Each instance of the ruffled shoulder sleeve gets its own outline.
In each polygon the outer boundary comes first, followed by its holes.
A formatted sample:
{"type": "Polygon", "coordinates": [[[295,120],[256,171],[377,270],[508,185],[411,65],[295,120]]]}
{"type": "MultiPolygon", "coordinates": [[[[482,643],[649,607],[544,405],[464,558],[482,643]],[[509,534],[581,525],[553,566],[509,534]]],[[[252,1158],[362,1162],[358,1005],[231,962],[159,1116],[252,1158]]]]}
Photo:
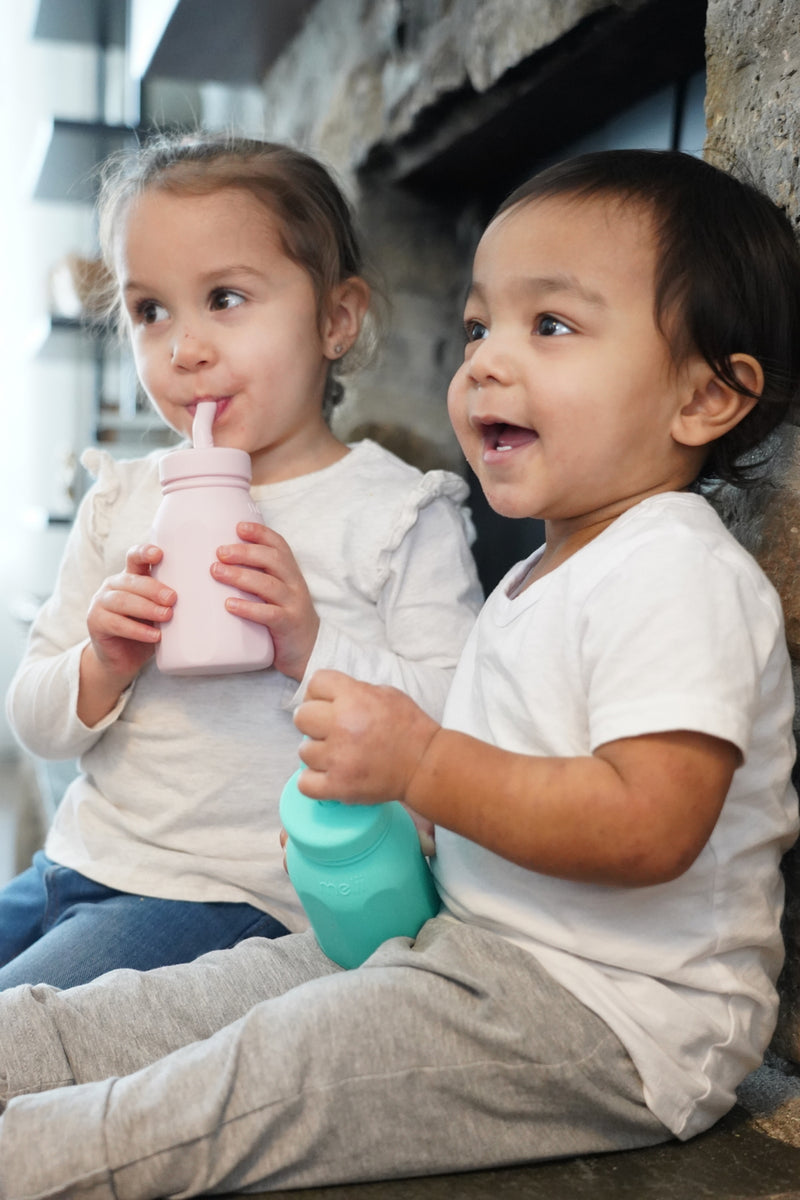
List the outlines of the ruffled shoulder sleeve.
{"type": "Polygon", "coordinates": [[[453,473],[441,469],[425,473],[404,496],[392,515],[392,522],[386,533],[385,539],[376,557],[378,587],[382,587],[388,577],[396,553],[411,531],[420,521],[422,513],[432,508],[438,510],[441,519],[435,525],[441,525],[441,520],[446,515],[447,524],[455,524],[470,546],[476,537],[469,509],[464,506],[469,490],[465,481],[453,473]]]}
{"type": "Polygon", "coordinates": [[[145,538],[156,507],[161,497],[161,491],[158,474],[158,461],[167,450],[160,449],[140,459],[116,459],[105,451],[93,447],[82,453],[81,462],[95,480],[82,505],[80,521],[84,533],[99,552],[103,546],[114,559],[129,546],[145,538]]]}
{"type": "Polygon", "coordinates": [[[121,477],[116,460],[108,453],[95,447],[91,447],[82,454],[80,462],[95,479],[91,495],[91,518],[88,523],[87,532],[93,541],[104,541],[108,536],[111,528],[113,508],[119,500],[122,488],[121,477]]]}

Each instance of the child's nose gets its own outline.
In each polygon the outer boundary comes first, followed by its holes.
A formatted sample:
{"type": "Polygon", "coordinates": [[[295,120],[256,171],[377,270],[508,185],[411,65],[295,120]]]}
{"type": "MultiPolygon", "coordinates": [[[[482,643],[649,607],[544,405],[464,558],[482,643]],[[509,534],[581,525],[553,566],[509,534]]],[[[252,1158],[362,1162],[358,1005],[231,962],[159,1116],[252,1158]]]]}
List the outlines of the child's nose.
{"type": "Polygon", "coordinates": [[[210,340],[201,336],[195,329],[185,328],[176,333],[172,346],[172,363],[177,368],[187,370],[193,370],[208,364],[213,360],[215,352],[210,340]]]}
{"type": "Polygon", "coordinates": [[[490,336],[477,343],[468,363],[468,371],[470,379],[479,386],[483,386],[490,382],[505,384],[510,383],[514,376],[513,355],[509,347],[499,338],[490,336]]]}

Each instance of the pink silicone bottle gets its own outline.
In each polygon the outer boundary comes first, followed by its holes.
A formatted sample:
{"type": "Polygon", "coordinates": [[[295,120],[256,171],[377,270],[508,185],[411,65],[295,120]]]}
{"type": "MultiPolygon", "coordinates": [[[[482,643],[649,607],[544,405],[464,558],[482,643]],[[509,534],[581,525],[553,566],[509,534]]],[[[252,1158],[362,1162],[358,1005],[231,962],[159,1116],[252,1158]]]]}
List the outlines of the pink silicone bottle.
{"type": "Polygon", "coordinates": [[[258,670],[271,666],[275,653],[268,628],[228,612],[225,606],[226,597],[247,595],[214,579],[210,572],[218,546],[237,542],[236,525],[241,521],[263,523],[259,511],[250,496],[251,465],[249,455],[241,449],[214,447],[211,430],[216,404],[208,402],[198,404],[193,430],[194,448],[167,453],[159,464],[163,496],[153,524],[152,541],[163,550],[163,558],[151,573],[178,592],[172,618],[161,625],[161,639],[156,649],[156,663],[161,672],[185,675],[212,675],[258,670]]]}

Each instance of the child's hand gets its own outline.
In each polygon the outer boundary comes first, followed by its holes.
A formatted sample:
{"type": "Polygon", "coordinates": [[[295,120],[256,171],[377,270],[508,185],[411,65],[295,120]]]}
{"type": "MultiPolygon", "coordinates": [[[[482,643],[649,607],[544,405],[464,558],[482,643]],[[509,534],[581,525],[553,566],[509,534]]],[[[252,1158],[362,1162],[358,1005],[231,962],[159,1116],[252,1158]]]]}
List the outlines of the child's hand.
{"type": "Polygon", "coordinates": [[[317,637],[319,620],[304,578],[286,541],[274,531],[256,523],[240,523],[236,529],[243,543],[218,547],[218,560],[210,569],[216,579],[252,595],[254,599],[228,598],[225,603],[229,612],[269,627],[275,646],[275,666],[282,673],[298,681],[302,679],[317,637]]]}
{"type": "Polygon", "coordinates": [[[124,571],[107,579],[92,599],[87,618],[87,626],[97,664],[127,685],[151,657],[160,638],[159,624],[169,620],[177,597],[176,592],[150,575],[150,568],[161,560],[162,552],[157,546],[148,545],[134,548],[128,552],[124,571]]]}
{"type": "Polygon", "coordinates": [[[313,798],[372,803],[406,799],[411,780],[429,744],[440,727],[407,696],[397,689],[359,682],[339,672],[324,670],[315,672],[309,683],[305,700],[295,712],[295,725],[310,739],[302,743],[299,753],[307,768],[299,779],[300,791],[313,798]]]}
{"type": "Polygon", "coordinates": [[[150,545],[131,549],[126,556],[125,571],[106,580],[92,599],[87,617],[87,627],[91,639],[81,655],[76,715],[91,728],[114,708],[122,693],[153,654],[160,635],[159,624],[170,619],[177,596],[175,591],[152,577],[149,569],[161,559],[162,551],[157,547],[150,545]]]}

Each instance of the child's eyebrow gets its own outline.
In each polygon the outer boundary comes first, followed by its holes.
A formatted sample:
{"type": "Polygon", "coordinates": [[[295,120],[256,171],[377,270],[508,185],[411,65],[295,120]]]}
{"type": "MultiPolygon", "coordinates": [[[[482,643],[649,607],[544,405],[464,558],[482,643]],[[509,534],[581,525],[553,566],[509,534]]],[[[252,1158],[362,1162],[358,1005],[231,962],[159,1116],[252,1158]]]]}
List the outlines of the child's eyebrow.
{"type": "MultiPolygon", "coordinates": [[[[221,264],[200,276],[200,280],[208,283],[228,277],[232,278],[259,277],[261,272],[248,264],[232,263],[228,264],[221,264]]],[[[149,291],[154,290],[146,284],[140,283],[134,279],[126,279],[121,286],[122,293],[149,291]]]]}
{"type": "Polygon", "coordinates": [[[607,301],[601,293],[585,285],[575,276],[569,273],[560,273],[553,276],[538,277],[522,280],[522,290],[528,292],[549,294],[558,293],[565,293],[576,297],[595,307],[607,307],[607,301]]]}
{"type": "Polygon", "coordinates": [[[222,264],[208,271],[201,277],[210,281],[221,277],[230,276],[260,277],[264,272],[248,264],[242,263],[229,263],[227,264],[222,264]]]}
{"type": "MultiPolygon", "coordinates": [[[[600,292],[586,286],[573,274],[566,272],[545,276],[522,276],[509,279],[505,286],[512,292],[525,299],[562,294],[574,297],[596,308],[606,308],[608,302],[600,292]]],[[[479,281],[473,280],[467,292],[467,299],[482,301],[485,297],[485,290],[479,281]]]]}

